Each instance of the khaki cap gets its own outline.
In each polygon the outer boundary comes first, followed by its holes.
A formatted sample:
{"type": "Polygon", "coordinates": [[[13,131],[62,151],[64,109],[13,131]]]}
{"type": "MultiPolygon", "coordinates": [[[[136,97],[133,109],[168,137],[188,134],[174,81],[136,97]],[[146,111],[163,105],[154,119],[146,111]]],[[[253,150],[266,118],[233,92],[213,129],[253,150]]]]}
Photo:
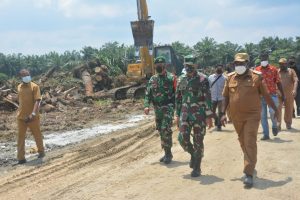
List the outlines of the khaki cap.
{"type": "Polygon", "coordinates": [[[279,61],[279,63],[287,63],[287,59],[285,58],[281,58],[279,61]]]}
{"type": "Polygon", "coordinates": [[[234,61],[237,62],[242,62],[249,61],[249,55],[246,53],[237,53],[235,56],[235,57],[234,61]]]}

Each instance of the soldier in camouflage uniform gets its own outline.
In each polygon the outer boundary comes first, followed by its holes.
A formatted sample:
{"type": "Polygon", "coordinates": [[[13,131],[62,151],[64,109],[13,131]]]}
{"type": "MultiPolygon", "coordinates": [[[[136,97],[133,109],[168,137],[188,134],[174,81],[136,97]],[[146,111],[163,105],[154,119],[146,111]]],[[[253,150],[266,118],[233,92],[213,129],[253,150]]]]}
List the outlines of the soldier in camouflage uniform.
{"type": "Polygon", "coordinates": [[[149,107],[151,102],[153,103],[155,114],[156,128],[159,132],[161,140],[161,145],[165,152],[165,154],[160,160],[160,162],[164,162],[165,164],[169,164],[172,160],[173,156],[171,152],[172,142],[172,131],[171,129],[173,120],[175,101],[175,95],[176,79],[171,73],[167,72],[165,68],[166,62],[164,57],[157,57],[154,62],[157,74],[153,75],[149,81],[147,86],[144,103],[144,111],[147,116],[149,113],[149,107]]]}
{"type": "Polygon", "coordinates": [[[178,80],[176,91],[175,99],[176,103],[176,121],[179,127],[180,131],[178,138],[180,144],[184,150],[191,154],[190,167],[194,169],[191,173],[191,177],[196,177],[200,176],[201,172],[200,168],[204,150],[204,146],[203,142],[204,136],[206,132],[206,124],[208,125],[208,129],[212,127],[212,117],[213,117],[210,91],[209,84],[207,77],[203,74],[196,71],[195,58],[192,56],[186,56],[185,59],[185,66],[186,74],[181,75],[178,80]],[[190,138],[192,127],[194,132],[193,137],[193,144],[191,143],[190,138]]]}

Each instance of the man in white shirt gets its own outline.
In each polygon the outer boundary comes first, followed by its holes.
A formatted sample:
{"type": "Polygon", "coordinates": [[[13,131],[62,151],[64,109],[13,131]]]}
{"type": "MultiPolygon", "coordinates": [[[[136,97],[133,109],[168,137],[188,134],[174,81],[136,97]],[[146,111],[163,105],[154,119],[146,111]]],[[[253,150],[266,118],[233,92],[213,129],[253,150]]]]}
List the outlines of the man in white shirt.
{"type": "Polygon", "coordinates": [[[223,74],[223,65],[219,64],[217,65],[216,66],[215,73],[209,76],[208,80],[210,85],[211,95],[213,106],[213,110],[215,118],[215,126],[217,127],[217,131],[221,131],[221,127],[222,127],[220,120],[221,115],[222,103],[223,98],[222,93],[224,86],[226,77],[223,74]],[[216,110],[218,109],[218,114],[216,114],[216,110]]]}

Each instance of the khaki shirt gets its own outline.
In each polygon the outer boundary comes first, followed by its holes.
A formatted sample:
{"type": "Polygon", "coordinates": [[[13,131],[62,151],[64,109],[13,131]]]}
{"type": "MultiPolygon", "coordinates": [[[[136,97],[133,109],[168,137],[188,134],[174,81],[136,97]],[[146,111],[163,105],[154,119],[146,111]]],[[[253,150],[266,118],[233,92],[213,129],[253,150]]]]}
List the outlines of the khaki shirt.
{"type": "Polygon", "coordinates": [[[251,119],[255,119],[260,120],[261,112],[261,95],[268,95],[268,91],[266,85],[262,82],[262,78],[261,73],[253,70],[248,70],[248,73],[244,75],[239,75],[235,72],[228,74],[228,79],[226,80],[223,92],[223,96],[229,98],[229,110],[232,120],[239,121],[243,121],[251,119]]]}
{"type": "MultiPolygon", "coordinates": [[[[17,115],[17,118],[23,120],[31,114],[33,110],[35,102],[41,99],[40,89],[38,85],[33,82],[31,82],[27,84],[23,83],[19,84],[17,89],[18,91],[19,107],[17,115]]],[[[35,114],[38,116],[38,113],[35,114]]]]}
{"type": "MultiPolygon", "coordinates": [[[[293,69],[288,68],[287,71],[283,71],[279,69],[279,74],[281,81],[284,93],[286,97],[291,97],[293,98],[292,92],[294,88],[294,83],[297,83],[298,81],[298,79],[296,73],[293,69]]],[[[279,92],[277,93],[281,95],[281,93],[279,92]]]]}

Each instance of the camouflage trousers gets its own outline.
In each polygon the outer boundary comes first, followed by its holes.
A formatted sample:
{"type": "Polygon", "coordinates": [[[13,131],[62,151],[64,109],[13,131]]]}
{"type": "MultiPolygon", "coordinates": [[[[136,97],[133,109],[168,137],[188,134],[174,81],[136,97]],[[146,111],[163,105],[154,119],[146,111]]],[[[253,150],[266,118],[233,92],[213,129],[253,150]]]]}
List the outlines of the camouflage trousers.
{"type": "Polygon", "coordinates": [[[204,155],[204,144],[203,142],[206,131],[206,125],[205,120],[200,119],[202,120],[188,120],[184,121],[180,120],[180,131],[178,136],[178,140],[183,149],[188,152],[196,158],[202,158],[204,155]],[[190,136],[192,135],[193,139],[193,144],[192,144],[190,136]],[[190,133],[193,128],[193,134],[190,133]]]}
{"type": "Polygon", "coordinates": [[[159,132],[161,141],[161,147],[166,150],[167,149],[171,149],[172,145],[172,131],[171,129],[173,121],[174,109],[173,107],[168,105],[169,106],[165,106],[155,107],[155,114],[156,128],[159,132]]]}

